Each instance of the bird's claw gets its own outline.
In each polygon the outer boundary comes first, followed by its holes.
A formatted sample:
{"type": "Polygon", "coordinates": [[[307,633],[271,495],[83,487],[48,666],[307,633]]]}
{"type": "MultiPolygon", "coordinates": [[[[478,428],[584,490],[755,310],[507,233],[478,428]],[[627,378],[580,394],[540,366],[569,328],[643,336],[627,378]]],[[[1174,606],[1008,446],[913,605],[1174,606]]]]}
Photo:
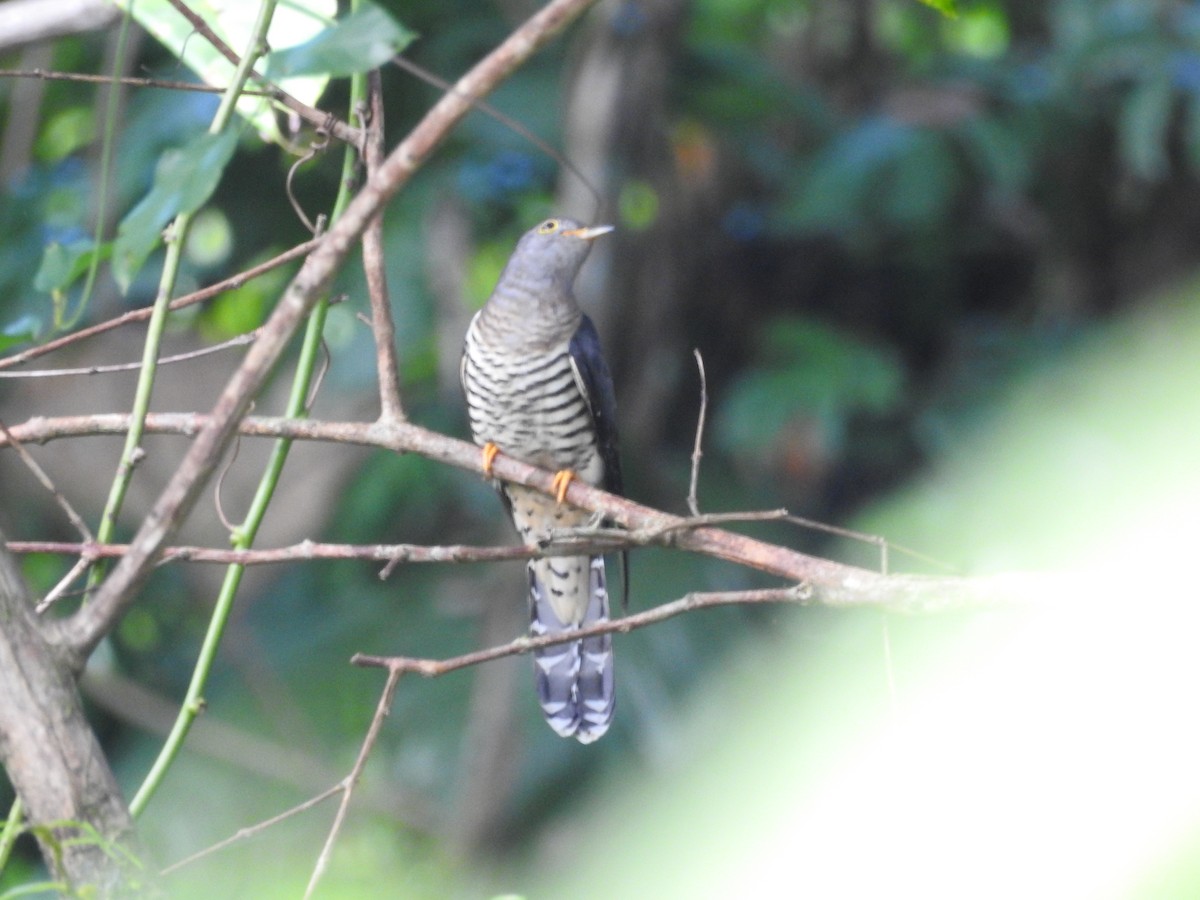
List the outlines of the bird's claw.
{"type": "Polygon", "coordinates": [[[571,482],[576,476],[574,472],[570,470],[565,469],[557,472],[554,477],[552,484],[557,503],[561,504],[564,502],[567,491],[571,482]]]}
{"type": "Polygon", "coordinates": [[[499,448],[495,443],[488,441],[482,446],[482,466],[485,476],[491,477],[494,460],[499,452],[499,448]]]}

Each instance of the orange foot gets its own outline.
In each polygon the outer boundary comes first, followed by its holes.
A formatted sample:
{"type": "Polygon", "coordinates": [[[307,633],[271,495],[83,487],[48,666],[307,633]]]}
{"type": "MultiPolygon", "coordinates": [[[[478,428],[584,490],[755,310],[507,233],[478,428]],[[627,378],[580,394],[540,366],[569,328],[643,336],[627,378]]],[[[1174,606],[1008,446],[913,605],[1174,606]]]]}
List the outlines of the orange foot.
{"type": "Polygon", "coordinates": [[[488,441],[482,446],[482,461],[483,471],[486,476],[491,477],[494,460],[499,452],[499,448],[495,443],[488,441]]]}
{"type": "Polygon", "coordinates": [[[570,484],[576,477],[575,472],[565,469],[557,472],[554,477],[552,484],[555,493],[556,499],[559,504],[563,503],[570,484]]]}

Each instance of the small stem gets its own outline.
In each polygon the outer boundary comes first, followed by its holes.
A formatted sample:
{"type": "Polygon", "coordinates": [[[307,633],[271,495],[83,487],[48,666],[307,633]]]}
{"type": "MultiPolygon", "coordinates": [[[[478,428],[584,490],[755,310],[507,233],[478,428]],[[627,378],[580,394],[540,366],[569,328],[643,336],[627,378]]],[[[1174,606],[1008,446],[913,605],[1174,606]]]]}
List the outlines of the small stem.
{"type": "MultiPolygon", "coordinates": [[[[130,804],[130,812],[135,818],[144,810],[179,751],[193,722],[203,706],[202,695],[232,605],[232,601],[241,572],[240,567],[230,567],[238,569],[237,577],[231,581],[228,573],[216,605],[179,715],[162,749],[130,804]]],[[[227,125],[234,112],[238,95],[256,60],[265,47],[265,39],[277,0],[262,0],[246,51],[236,72],[230,89],[223,96],[209,133],[218,133],[227,125]]],[[[150,328],[153,335],[156,318],[161,319],[151,356],[150,350],[151,340],[147,340],[147,362],[152,365],[157,359],[158,343],[176,273],[182,245],[191,217],[185,213],[176,218],[175,244],[168,249],[168,263],[164,265],[164,275],[150,328]]],[[[144,369],[139,384],[139,395],[144,381],[146,385],[147,403],[153,372],[148,379],[144,369]]],[[[144,411],[137,431],[139,442],[144,418],[144,411]]],[[[112,523],[106,511],[106,518],[102,525],[112,523]]],[[[108,535],[100,540],[107,542],[108,535]]]]}
{"type": "Polygon", "coordinates": [[[693,516],[700,516],[697,491],[700,466],[702,455],[702,441],[705,424],[707,405],[707,392],[706,375],[702,356],[698,348],[693,350],[697,365],[700,382],[700,404],[695,434],[694,448],[691,459],[691,469],[689,489],[687,500],[688,508],[693,516]]]}
{"type": "MultiPolygon", "coordinates": [[[[102,543],[110,542],[115,532],[116,522],[132,478],[133,470],[142,455],[140,446],[156,374],[163,333],[188,231],[193,217],[191,213],[180,213],[168,228],[167,249],[158,291],[148,326],[141,369],[136,387],[130,427],[97,531],[97,539],[102,543]]],[[[238,97],[258,57],[265,47],[265,37],[277,0],[262,0],[247,49],[208,129],[210,134],[218,134],[228,125],[233,115],[238,97]]],[[[103,568],[97,565],[90,574],[87,587],[90,592],[103,578],[103,568]]]]}
{"type": "MultiPolygon", "coordinates": [[[[381,418],[386,421],[404,421],[398,377],[398,363],[395,342],[395,332],[387,286],[383,234],[383,213],[379,214],[367,227],[363,234],[363,263],[372,312],[372,330],[376,347],[377,374],[380,397],[381,418]]],[[[364,157],[369,177],[382,163],[385,157],[384,146],[382,88],[379,70],[373,70],[368,77],[368,108],[365,127],[364,157]]]]}
{"type": "Polygon", "coordinates": [[[57,328],[66,329],[73,327],[87,307],[94,288],[100,265],[99,249],[107,216],[112,164],[112,150],[116,140],[117,116],[120,105],[120,68],[125,58],[125,49],[132,18],[132,6],[128,6],[124,12],[117,40],[117,46],[113,55],[114,61],[106,103],[104,131],[97,183],[95,211],[95,227],[93,237],[93,249],[85,281],[76,310],[73,315],[63,317],[63,321],[55,323],[57,328]]]}
{"type": "Polygon", "coordinates": [[[0,832],[0,874],[4,871],[16,840],[21,833],[24,819],[24,811],[20,797],[16,797],[10,807],[8,815],[0,832]]]}

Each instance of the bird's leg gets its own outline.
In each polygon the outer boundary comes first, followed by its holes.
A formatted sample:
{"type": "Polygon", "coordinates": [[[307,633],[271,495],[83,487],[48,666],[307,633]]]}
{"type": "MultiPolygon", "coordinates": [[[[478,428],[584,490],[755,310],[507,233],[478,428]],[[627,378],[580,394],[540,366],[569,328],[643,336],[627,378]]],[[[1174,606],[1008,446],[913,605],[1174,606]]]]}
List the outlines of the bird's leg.
{"type": "Polygon", "coordinates": [[[499,452],[499,448],[495,443],[488,441],[482,446],[482,465],[484,474],[490,478],[492,475],[492,468],[495,458],[499,452]]]}
{"type": "Polygon", "coordinates": [[[554,477],[552,484],[557,502],[561,504],[564,502],[567,491],[572,480],[576,478],[575,474],[572,470],[564,469],[557,472],[554,477]]]}

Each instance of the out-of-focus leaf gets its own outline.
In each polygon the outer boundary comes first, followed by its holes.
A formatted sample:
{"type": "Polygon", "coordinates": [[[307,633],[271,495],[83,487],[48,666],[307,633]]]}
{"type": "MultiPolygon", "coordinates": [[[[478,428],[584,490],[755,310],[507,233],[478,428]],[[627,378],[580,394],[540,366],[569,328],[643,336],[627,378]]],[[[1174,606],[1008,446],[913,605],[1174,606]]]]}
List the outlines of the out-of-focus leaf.
{"type": "Polygon", "coordinates": [[[1166,146],[1174,97],[1173,87],[1167,77],[1153,77],[1138,84],[1125,99],[1118,122],[1118,135],[1122,158],[1137,175],[1149,181],[1157,181],[1166,175],[1169,165],[1166,146]]]}
{"type": "Polygon", "coordinates": [[[820,418],[835,425],[853,413],[863,411],[882,413],[892,408],[900,396],[904,375],[898,362],[888,352],[817,322],[796,316],[772,320],[764,330],[762,365],[740,378],[730,389],[717,416],[717,438],[725,449],[733,454],[755,454],[769,447],[798,418],[820,418]]]}
{"type": "Polygon", "coordinates": [[[103,243],[97,247],[88,239],[65,244],[53,242],[45,247],[41,263],[34,280],[34,286],[37,290],[52,293],[63,291],[71,286],[89,267],[94,257],[98,256],[101,262],[110,257],[113,247],[110,242],[103,243]]]}
{"type": "Polygon", "coordinates": [[[957,8],[957,0],[919,0],[924,4],[939,11],[945,16],[953,18],[958,15],[957,8]]]}
{"type": "Polygon", "coordinates": [[[883,174],[880,196],[884,213],[890,222],[903,228],[926,227],[934,224],[948,212],[957,190],[959,169],[944,134],[929,130],[919,130],[914,132],[904,152],[893,159],[883,174]]]}
{"type": "Polygon", "coordinates": [[[1031,172],[1030,149],[1027,143],[1018,132],[1007,123],[998,119],[983,117],[972,117],[963,122],[959,128],[967,152],[979,168],[987,184],[1003,193],[1014,193],[1020,191],[1029,183],[1031,172]]]}
{"type": "Polygon", "coordinates": [[[36,339],[42,328],[42,323],[38,318],[30,314],[26,314],[0,328],[0,351],[14,345],[29,342],[36,339]]]}
{"type": "Polygon", "coordinates": [[[378,6],[366,1],[360,8],[328,29],[302,44],[271,53],[267,63],[267,73],[272,79],[289,76],[307,75],[346,76],[377,67],[399,53],[415,39],[416,34],[402,26],[378,6]]]}
{"type": "Polygon", "coordinates": [[[998,59],[1007,51],[1010,39],[1007,11],[997,4],[980,3],[962,11],[962,15],[951,15],[942,24],[942,35],[947,47],[958,53],[978,59],[998,59]]]}
{"type": "MultiPolygon", "coordinates": [[[[136,2],[131,4],[134,19],[208,84],[222,88],[229,84],[235,67],[207,41],[198,37],[192,24],[166,2],[136,2]]],[[[275,9],[267,36],[268,46],[288,47],[304,42],[328,27],[337,11],[337,0],[290,0],[275,9]]],[[[238,53],[244,52],[259,8],[259,3],[216,0],[189,0],[188,7],[238,53]]],[[[238,114],[252,123],[264,140],[282,141],[270,101],[262,97],[243,97],[237,105],[238,114]]],[[[278,86],[307,105],[316,105],[328,82],[327,76],[303,76],[282,80],[278,86]]],[[[130,0],[114,0],[124,9],[130,0]]]]}
{"type": "Polygon", "coordinates": [[[162,229],[179,213],[193,212],[206,202],[215,189],[236,146],[237,135],[231,128],[219,134],[201,134],[181,148],[165,151],[158,164],[152,189],[126,216],[120,224],[113,254],[113,274],[122,291],[126,290],[152,250],[159,242],[162,229]]]}
{"type": "Polygon", "coordinates": [[[825,231],[847,235],[866,219],[876,218],[904,228],[932,223],[947,210],[954,198],[960,178],[957,161],[945,133],[917,128],[885,117],[870,120],[832,142],[811,165],[809,173],[801,177],[792,201],[781,210],[780,223],[785,229],[825,231]]]}

